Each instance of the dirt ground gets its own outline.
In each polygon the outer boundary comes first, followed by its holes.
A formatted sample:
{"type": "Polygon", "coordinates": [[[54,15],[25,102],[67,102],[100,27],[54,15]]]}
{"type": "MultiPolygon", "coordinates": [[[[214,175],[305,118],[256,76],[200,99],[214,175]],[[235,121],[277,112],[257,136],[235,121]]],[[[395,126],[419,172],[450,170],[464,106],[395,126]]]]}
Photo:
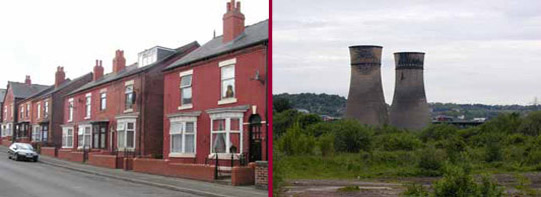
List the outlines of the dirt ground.
{"type": "MultiPolygon", "coordinates": [[[[399,178],[387,179],[383,178],[379,179],[359,180],[287,180],[288,186],[285,187],[285,196],[290,197],[340,197],[363,196],[381,196],[385,197],[390,196],[399,196],[406,189],[404,184],[409,183],[414,183],[421,184],[429,188],[433,182],[439,179],[438,177],[413,177],[409,178],[399,178]],[[339,191],[337,190],[347,186],[358,186],[360,190],[347,192],[339,191]]],[[[518,184],[515,174],[495,174],[494,176],[499,184],[505,187],[507,196],[527,196],[523,190],[522,191],[515,188],[518,184]]],[[[521,173],[523,176],[528,178],[530,182],[527,187],[540,192],[536,192],[541,196],[541,173],[534,172],[536,173],[521,173]]]]}

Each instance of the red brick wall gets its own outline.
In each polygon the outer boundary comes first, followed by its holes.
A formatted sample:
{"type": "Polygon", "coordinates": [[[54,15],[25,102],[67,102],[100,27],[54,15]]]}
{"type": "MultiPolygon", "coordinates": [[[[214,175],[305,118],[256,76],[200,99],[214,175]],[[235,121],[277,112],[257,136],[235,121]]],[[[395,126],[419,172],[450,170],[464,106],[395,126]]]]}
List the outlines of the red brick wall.
{"type": "MultiPolygon", "coordinates": [[[[12,105],[15,101],[14,102],[13,92],[11,88],[9,86],[6,94],[5,97],[5,99],[3,105],[4,105],[4,109],[7,109],[7,115],[5,116],[3,116],[3,122],[13,122],[14,120],[14,118],[12,112],[11,103],[12,105]]],[[[13,111],[16,112],[16,111],[17,110],[13,111]]],[[[3,110],[2,113],[4,113],[3,110]]]]}
{"type": "Polygon", "coordinates": [[[266,161],[258,161],[257,163],[256,161],[255,174],[255,183],[257,187],[268,188],[268,162],[266,161]]]}
{"type": "Polygon", "coordinates": [[[44,155],[52,157],[56,157],[57,156],[56,153],[56,148],[54,147],[41,147],[41,154],[44,155]]]}
{"type": "Polygon", "coordinates": [[[68,161],[71,160],[71,149],[59,149],[57,153],[57,156],[59,159],[68,160],[68,161]]]}
{"type": "MultiPolygon", "coordinates": [[[[169,120],[166,115],[181,112],[200,111],[202,112],[197,121],[197,128],[196,163],[204,163],[210,152],[210,117],[204,110],[219,108],[239,106],[244,105],[257,106],[257,112],[265,122],[266,90],[265,84],[252,79],[258,70],[261,78],[265,79],[266,51],[264,46],[260,45],[201,62],[188,66],[179,68],[169,71],[165,74],[164,99],[164,117],[163,121],[164,127],[163,133],[164,141],[163,146],[165,158],[178,162],[183,162],[187,160],[168,157],[170,149],[169,120]],[[217,104],[221,97],[221,70],[218,65],[220,61],[228,60],[236,57],[235,72],[235,91],[237,101],[236,103],[221,105],[217,104]],[[179,87],[180,81],[179,73],[193,68],[192,91],[193,108],[185,110],[178,110],[180,103],[180,91],[179,87]]],[[[248,152],[249,148],[248,141],[248,126],[244,124],[243,131],[243,148],[242,152],[248,152]]],[[[244,118],[243,122],[247,122],[252,112],[251,108],[244,113],[244,118]]],[[[265,144],[262,144],[263,148],[262,153],[265,159],[265,144]]],[[[264,124],[261,132],[266,133],[264,124]]],[[[191,159],[187,162],[194,162],[191,159]]]]}
{"type": "Polygon", "coordinates": [[[111,155],[93,154],[89,154],[89,156],[87,162],[88,164],[101,167],[111,168],[115,169],[118,168],[117,163],[118,157],[117,159],[116,155],[111,155]]]}
{"type": "Polygon", "coordinates": [[[11,138],[7,137],[8,138],[2,139],[2,145],[8,147],[11,145],[11,138]]]}
{"type": "Polygon", "coordinates": [[[242,185],[253,185],[254,183],[254,168],[251,166],[237,166],[232,169],[231,178],[231,184],[235,186],[242,185]]]}
{"type": "Polygon", "coordinates": [[[159,175],[177,177],[182,178],[186,178],[205,181],[214,181],[214,169],[212,166],[197,164],[191,164],[169,163],[164,160],[139,158],[133,159],[133,171],[159,175]]]}

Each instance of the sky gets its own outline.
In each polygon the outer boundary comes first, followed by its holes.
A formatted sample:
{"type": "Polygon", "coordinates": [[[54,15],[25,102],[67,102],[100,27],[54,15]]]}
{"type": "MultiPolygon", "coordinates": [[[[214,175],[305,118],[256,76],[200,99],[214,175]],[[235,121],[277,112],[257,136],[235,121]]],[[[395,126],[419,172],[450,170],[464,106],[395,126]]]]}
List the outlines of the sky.
{"type": "Polygon", "coordinates": [[[541,0],[481,0],[475,1],[465,0],[447,1],[413,0],[406,1],[396,0],[342,0],[338,1],[310,0],[273,0],[273,94],[282,93],[300,93],[305,92],[335,94],[347,97],[349,89],[350,67],[348,45],[383,45],[382,64],[382,82],[386,102],[391,103],[394,90],[395,76],[393,52],[420,51],[426,53],[424,66],[425,88],[428,102],[450,102],[468,104],[474,103],[493,104],[515,104],[530,105],[537,96],[541,102],[541,0]]]}
{"type": "MultiPolygon", "coordinates": [[[[155,0],[151,1],[135,0],[100,0],[84,1],[62,0],[30,0],[28,1],[1,1],[0,16],[0,88],[6,88],[8,81],[24,82],[25,76],[30,75],[33,83],[48,85],[54,84],[54,77],[57,66],[63,66],[68,78],[74,79],[87,73],[92,72],[96,59],[102,59],[105,73],[112,72],[112,60],[117,49],[124,50],[127,65],[137,62],[137,53],[158,45],[170,48],[176,48],[196,40],[202,45],[212,39],[215,30],[217,36],[222,34],[222,17],[226,10],[226,0],[155,0]]],[[[269,4],[267,0],[241,0],[241,10],[245,16],[245,25],[250,25],[269,18],[269,4]]]]}

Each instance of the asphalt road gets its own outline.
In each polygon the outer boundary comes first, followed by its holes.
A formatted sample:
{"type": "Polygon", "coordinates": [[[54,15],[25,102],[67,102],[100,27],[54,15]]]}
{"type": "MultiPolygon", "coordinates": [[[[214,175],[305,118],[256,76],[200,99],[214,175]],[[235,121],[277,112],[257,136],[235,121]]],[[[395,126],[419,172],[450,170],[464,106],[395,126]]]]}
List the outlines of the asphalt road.
{"type": "Polygon", "coordinates": [[[81,197],[92,197],[90,196],[103,197],[127,196],[131,197],[148,196],[163,196],[167,197],[188,196],[194,196],[196,195],[150,186],[144,185],[82,173],[63,168],[55,167],[38,162],[36,163],[32,162],[16,161],[8,159],[6,151],[0,151],[0,197],[61,197],[70,197],[74,196],[81,197]]]}

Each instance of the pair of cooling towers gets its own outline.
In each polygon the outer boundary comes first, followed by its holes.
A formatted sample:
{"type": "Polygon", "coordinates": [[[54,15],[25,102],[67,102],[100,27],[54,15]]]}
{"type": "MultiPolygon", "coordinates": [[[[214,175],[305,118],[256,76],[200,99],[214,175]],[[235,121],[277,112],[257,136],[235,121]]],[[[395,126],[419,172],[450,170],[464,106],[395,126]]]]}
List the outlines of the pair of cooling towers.
{"type": "Polygon", "coordinates": [[[346,107],[345,118],[355,119],[364,124],[375,126],[380,126],[387,124],[400,128],[413,130],[422,129],[428,124],[430,119],[429,112],[429,107],[426,99],[423,75],[424,53],[420,52],[404,52],[394,53],[396,72],[395,90],[392,104],[389,113],[384,97],[381,76],[381,62],[382,46],[375,46],[362,45],[360,46],[350,46],[351,70],[351,76],[349,93],[346,107]]]}

